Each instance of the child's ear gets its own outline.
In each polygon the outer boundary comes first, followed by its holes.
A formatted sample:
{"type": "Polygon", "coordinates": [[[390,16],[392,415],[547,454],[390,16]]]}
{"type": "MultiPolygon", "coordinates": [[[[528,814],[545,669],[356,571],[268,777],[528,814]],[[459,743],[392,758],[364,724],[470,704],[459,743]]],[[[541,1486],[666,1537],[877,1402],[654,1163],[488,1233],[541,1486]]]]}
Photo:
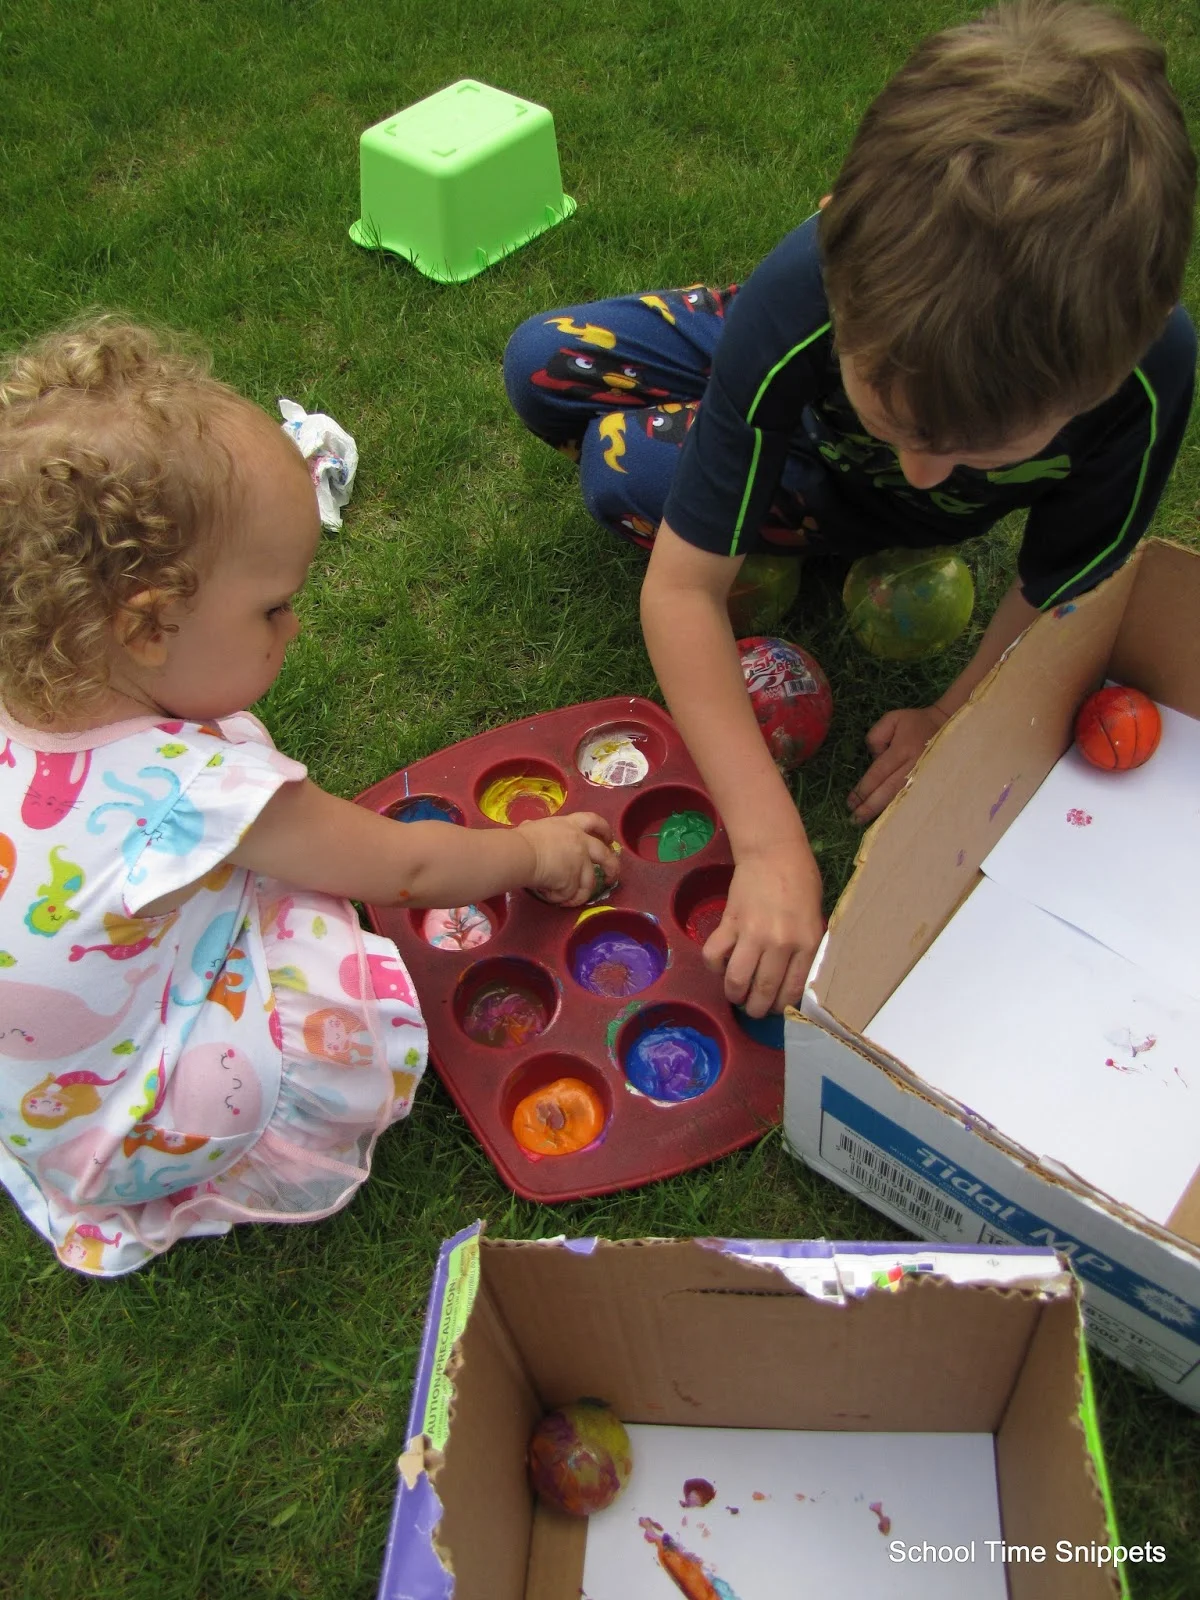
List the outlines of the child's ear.
{"type": "Polygon", "coordinates": [[[161,668],[167,660],[167,635],[160,623],[159,613],[164,604],[164,597],[159,591],[148,589],[137,592],[124,602],[114,623],[117,641],[138,667],[153,670],[161,668]]]}

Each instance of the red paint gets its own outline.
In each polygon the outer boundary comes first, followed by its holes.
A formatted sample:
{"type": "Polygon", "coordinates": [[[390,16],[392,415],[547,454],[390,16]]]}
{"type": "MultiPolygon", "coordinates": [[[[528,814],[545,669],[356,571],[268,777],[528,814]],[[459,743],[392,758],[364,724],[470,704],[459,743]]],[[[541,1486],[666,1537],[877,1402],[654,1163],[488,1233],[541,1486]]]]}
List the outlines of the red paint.
{"type": "Polygon", "coordinates": [[[1093,820],[1091,814],[1080,808],[1072,808],[1066,812],[1066,821],[1071,825],[1077,827],[1084,827],[1090,825],[1093,820]]]}
{"type": "MultiPolygon", "coordinates": [[[[684,881],[703,869],[716,868],[700,899],[721,895],[720,871],[732,872],[732,854],[723,824],[697,854],[676,862],[645,859],[622,830],[627,811],[662,788],[694,792],[711,808],[703,783],[669,715],[646,699],[619,697],[541,714],[461,742],[392,775],[359,796],[359,803],[384,816],[414,793],[435,795],[460,808],[467,828],[495,828],[480,812],[475,796],[485,774],[527,759],[556,774],[568,793],[564,810],[588,810],[604,817],[621,843],[619,882],[610,899],[579,926],[599,933],[611,908],[653,916],[670,949],[670,962],[654,984],[653,996],[604,996],[583,991],[568,972],[567,945],[582,909],[547,906],[523,891],[509,893],[504,921],[480,951],[436,950],[422,939],[410,908],[367,906],[370,926],[395,941],[421,999],[429,1029],[431,1061],[506,1183],[523,1198],[549,1203],[620,1191],[703,1165],[758,1139],[781,1116],[783,1056],[739,1029],[723,993],[722,978],[704,965],[701,946],[676,920],[675,895],[684,881]],[[694,1100],[665,1108],[627,1091],[624,1071],[615,1059],[616,1035],[642,1003],[689,1009],[688,1023],[718,1037],[724,1064],[715,1085],[694,1100]],[[603,1142],[585,1150],[531,1162],[512,1136],[512,1116],[519,1101],[547,1080],[536,1063],[548,1054],[577,1058],[602,1078],[610,1113],[603,1142]],[[459,1020],[471,995],[458,984],[483,959],[533,963],[557,1002],[542,1032],[495,1045],[472,1040],[459,1020]],[[664,756],[642,783],[616,790],[589,784],[577,769],[576,756],[584,736],[603,725],[646,728],[664,756]]],[[[685,921],[698,906],[694,899],[682,910],[685,921]]],[[[577,1075],[563,1068],[552,1077],[577,1075]]]]}
{"type": "Polygon", "coordinates": [[[683,1488],[683,1498],[679,1504],[684,1507],[705,1507],[714,1499],[716,1491],[714,1485],[706,1479],[700,1478],[693,1478],[685,1481],[683,1488]]]}

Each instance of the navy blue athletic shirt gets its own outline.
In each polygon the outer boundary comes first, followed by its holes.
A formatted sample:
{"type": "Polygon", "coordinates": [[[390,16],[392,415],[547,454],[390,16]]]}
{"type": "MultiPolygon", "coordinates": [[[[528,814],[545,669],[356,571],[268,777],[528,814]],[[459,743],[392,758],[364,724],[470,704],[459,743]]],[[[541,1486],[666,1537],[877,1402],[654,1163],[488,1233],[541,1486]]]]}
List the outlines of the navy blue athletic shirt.
{"type": "Polygon", "coordinates": [[[815,216],[796,229],[758,266],[731,302],[698,418],[689,432],[663,516],[685,541],[712,552],[736,556],[765,548],[759,532],[780,481],[801,496],[826,545],[849,550],[954,544],[982,534],[1013,509],[1030,508],[1017,565],[1024,595],[1034,606],[1048,607],[1093,587],[1126,560],[1151,519],[1181,444],[1192,398],[1197,346],[1193,326],[1183,306],[1175,307],[1164,332],[1113,396],[1072,420],[1034,459],[988,471],[961,466],[932,490],[915,489],[903,478],[894,449],[865,432],[842,389],[821,270],[815,216]]]}

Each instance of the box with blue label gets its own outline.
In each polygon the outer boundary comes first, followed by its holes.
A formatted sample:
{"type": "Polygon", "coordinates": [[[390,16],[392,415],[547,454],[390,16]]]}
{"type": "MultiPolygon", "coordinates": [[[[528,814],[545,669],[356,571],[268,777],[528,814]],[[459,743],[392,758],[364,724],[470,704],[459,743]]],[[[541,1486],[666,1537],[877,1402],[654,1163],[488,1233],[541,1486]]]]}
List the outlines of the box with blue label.
{"type": "Polygon", "coordinates": [[[1200,919],[1194,914],[1200,863],[1200,657],[1194,619],[1200,612],[1200,555],[1156,540],[1096,590],[1039,618],[928,747],[905,788],[870,831],[813,966],[801,1013],[789,1012],[786,1034],[785,1136],[802,1159],[927,1240],[961,1245],[1047,1245],[1065,1254],[1083,1284],[1086,1327],[1096,1346],[1147,1375],[1180,1402],[1200,1410],[1200,919]],[[1130,770],[1097,770],[1072,740],[1078,706],[1105,681],[1139,689],[1155,703],[1161,738],[1150,759],[1130,770]]]}
{"type": "Polygon", "coordinates": [[[1054,1251],[1040,1249],[730,1240],[492,1241],[475,1225],[442,1246],[429,1304],[378,1600],[670,1600],[779,1600],[835,1592],[845,1600],[1116,1600],[1125,1590],[1124,1563],[1163,1561],[1161,1546],[1122,1547],[1114,1526],[1082,1337],[1079,1286],[1054,1251]],[[535,1495],[529,1469],[531,1436],[559,1440],[564,1413],[596,1415],[600,1400],[609,1408],[604,1436],[617,1497],[575,1516],[535,1495]]]}

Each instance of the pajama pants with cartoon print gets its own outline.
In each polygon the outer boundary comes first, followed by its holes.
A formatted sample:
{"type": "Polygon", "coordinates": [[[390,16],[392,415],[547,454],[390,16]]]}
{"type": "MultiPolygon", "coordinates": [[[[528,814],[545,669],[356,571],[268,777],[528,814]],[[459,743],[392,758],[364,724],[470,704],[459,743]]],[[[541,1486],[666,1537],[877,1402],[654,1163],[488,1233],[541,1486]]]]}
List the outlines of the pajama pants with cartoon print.
{"type": "MultiPolygon", "coordinates": [[[[684,441],[702,401],[726,311],[738,287],[716,290],[697,284],[688,288],[620,297],[533,316],[515,331],[505,351],[504,377],[511,404],[531,431],[578,462],[582,493],[589,512],[603,526],[647,549],[653,543],[684,441]]],[[[816,549],[815,526],[798,495],[789,488],[786,468],[760,535],[759,552],[782,555],[816,549]]]]}

